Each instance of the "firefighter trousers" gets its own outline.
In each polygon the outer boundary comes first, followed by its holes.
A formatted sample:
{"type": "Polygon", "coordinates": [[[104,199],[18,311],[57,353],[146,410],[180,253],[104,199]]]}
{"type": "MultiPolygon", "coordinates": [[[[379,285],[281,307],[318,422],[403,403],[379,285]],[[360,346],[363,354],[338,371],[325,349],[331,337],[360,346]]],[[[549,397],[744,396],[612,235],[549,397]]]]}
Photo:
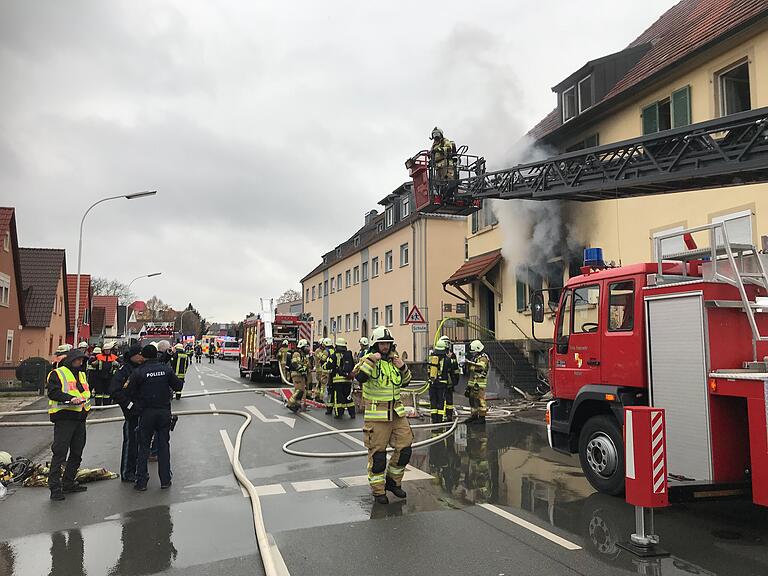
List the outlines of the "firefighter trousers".
{"type": "Polygon", "coordinates": [[[346,382],[335,382],[331,383],[331,389],[333,408],[334,414],[336,418],[342,418],[346,409],[351,417],[355,418],[355,405],[353,399],[351,398],[352,390],[352,384],[351,380],[346,382]]]}
{"type": "Polygon", "coordinates": [[[485,397],[486,391],[485,387],[479,388],[470,387],[469,401],[472,416],[476,416],[485,417],[487,413],[487,405],[485,397]]]}
{"type": "Polygon", "coordinates": [[[366,421],[363,428],[364,443],[368,451],[368,482],[374,496],[385,494],[387,482],[392,482],[396,486],[400,486],[406,467],[410,460],[412,450],[411,446],[414,438],[409,424],[406,418],[394,415],[392,421],[366,421]],[[387,445],[394,448],[388,464],[386,453],[387,445]]]}
{"type": "MultiPolygon", "coordinates": [[[[446,397],[448,388],[446,384],[442,382],[434,381],[430,383],[429,392],[431,421],[434,423],[439,423],[444,421],[446,414],[446,397]]],[[[452,393],[451,395],[451,404],[452,402],[452,393]]]]}
{"type": "Polygon", "coordinates": [[[299,404],[303,404],[306,398],[307,378],[306,374],[302,374],[297,372],[291,372],[291,380],[294,386],[294,392],[287,404],[290,408],[299,404]]]}
{"type": "Polygon", "coordinates": [[[321,371],[316,371],[317,379],[317,387],[315,391],[315,400],[322,402],[326,400],[332,401],[330,394],[329,372],[321,371]]]}

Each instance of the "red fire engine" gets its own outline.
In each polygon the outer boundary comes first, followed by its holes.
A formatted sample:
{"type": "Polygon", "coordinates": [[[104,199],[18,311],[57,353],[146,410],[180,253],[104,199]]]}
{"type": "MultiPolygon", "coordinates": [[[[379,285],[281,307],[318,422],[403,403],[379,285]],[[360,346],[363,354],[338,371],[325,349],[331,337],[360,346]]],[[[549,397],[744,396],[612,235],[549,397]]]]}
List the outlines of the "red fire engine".
{"type": "Polygon", "coordinates": [[[259,316],[247,317],[243,322],[243,335],[240,347],[240,377],[249,376],[252,382],[269,377],[280,377],[278,362],[278,351],[284,340],[288,340],[290,349],[295,349],[299,340],[304,338],[311,343],[312,333],[312,322],[302,319],[299,315],[276,315],[273,321],[263,319],[259,316]]]}
{"type": "MultiPolygon", "coordinates": [[[[768,278],[765,265],[768,255],[760,254],[754,245],[729,243],[726,223],[708,225],[656,238],[657,262],[612,268],[604,266],[600,249],[588,249],[582,275],[571,278],[563,289],[555,317],[554,347],[550,350],[551,389],[554,398],[546,407],[550,446],[565,453],[578,453],[584,473],[596,490],[613,494],[623,493],[625,463],[622,426],[624,406],[647,405],[666,409],[666,435],[670,497],[734,492],[751,484],[754,503],[768,506],[768,364],[768,278]],[[662,243],[676,237],[684,239],[687,250],[672,254],[662,254],[662,243]],[[710,247],[697,248],[695,241],[705,234],[710,247]]],[[[534,296],[533,321],[543,322],[545,313],[542,291],[534,296]]]]}

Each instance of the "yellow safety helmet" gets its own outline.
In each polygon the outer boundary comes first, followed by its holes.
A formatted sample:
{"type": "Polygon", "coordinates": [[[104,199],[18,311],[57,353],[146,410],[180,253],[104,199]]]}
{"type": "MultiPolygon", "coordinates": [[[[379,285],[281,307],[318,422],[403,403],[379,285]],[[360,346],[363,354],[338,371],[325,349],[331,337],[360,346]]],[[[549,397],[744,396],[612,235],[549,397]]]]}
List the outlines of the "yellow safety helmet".
{"type": "Polygon", "coordinates": [[[67,344],[63,344],[58,346],[55,352],[56,355],[62,355],[67,353],[68,351],[68,346],[67,344]]]}
{"type": "Polygon", "coordinates": [[[441,339],[436,342],[434,349],[436,351],[443,351],[447,350],[448,347],[446,341],[442,339],[441,339]]]}
{"type": "Polygon", "coordinates": [[[394,342],[394,339],[390,331],[386,327],[382,326],[377,326],[373,331],[371,335],[371,346],[375,345],[381,342],[394,342]]]}
{"type": "Polygon", "coordinates": [[[473,340],[470,344],[470,348],[471,352],[478,353],[482,352],[484,350],[484,346],[482,342],[478,340],[473,340]]]}
{"type": "Polygon", "coordinates": [[[336,340],[336,346],[347,347],[347,341],[345,338],[341,337],[337,337],[336,340]]]}
{"type": "Polygon", "coordinates": [[[307,340],[305,339],[300,339],[298,342],[298,348],[304,348],[309,346],[309,344],[307,340]]]}
{"type": "Polygon", "coordinates": [[[361,337],[359,340],[359,344],[364,347],[368,347],[370,344],[370,343],[367,337],[361,337]]]}

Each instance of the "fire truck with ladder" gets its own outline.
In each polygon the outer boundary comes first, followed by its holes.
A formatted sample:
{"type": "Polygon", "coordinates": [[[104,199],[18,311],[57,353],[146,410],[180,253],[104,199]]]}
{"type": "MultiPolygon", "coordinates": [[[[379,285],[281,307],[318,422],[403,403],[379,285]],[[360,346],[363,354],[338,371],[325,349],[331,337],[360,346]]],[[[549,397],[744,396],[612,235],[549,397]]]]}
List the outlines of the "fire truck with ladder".
{"type": "Polygon", "coordinates": [[[280,369],[278,363],[278,351],[284,340],[288,341],[290,350],[296,349],[299,339],[305,339],[312,342],[312,322],[299,315],[289,314],[276,314],[273,320],[269,320],[259,315],[246,318],[243,322],[243,333],[240,348],[240,377],[250,377],[251,381],[263,380],[269,377],[280,378],[280,369]]]}
{"type": "MultiPolygon", "coordinates": [[[[586,477],[598,491],[617,495],[624,491],[625,457],[623,439],[624,407],[644,404],[666,410],[667,480],[671,500],[751,491],[753,502],[768,507],[768,256],[753,245],[730,241],[727,221],[655,237],[656,261],[616,267],[605,266],[600,249],[587,249],[581,274],[569,279],[561,293],[554,316],[554,333],[549,358],[552,398],[546,412],[549,441],[554,450],[578,455],[586,477]],[[677,236],[686,249],[664,253],[663,243],[677,236]]],[[[468,214],[480,208],[485,198],[590,201],[722,187],[768,182],[768,107],[608,145],[573,152],[495,172],[486,172],[484,159],[459,152],[456,159],[457,180],[438,181],[427,151],[418,154],[405,162],[413,178],[416,209],[428,212],[468,214]]],[[[546,312],[542,290],[533,294],[532,322],[543,322],[546,312]]]]}

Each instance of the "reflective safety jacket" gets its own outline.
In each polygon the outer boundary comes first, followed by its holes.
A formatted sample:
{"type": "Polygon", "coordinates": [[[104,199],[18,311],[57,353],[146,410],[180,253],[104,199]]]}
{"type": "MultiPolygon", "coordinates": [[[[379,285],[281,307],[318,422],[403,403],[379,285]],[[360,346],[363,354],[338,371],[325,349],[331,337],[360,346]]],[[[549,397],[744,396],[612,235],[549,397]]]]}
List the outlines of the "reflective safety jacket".
{"type": "Polygon", "coordinates": [[[278,350],[278,360],[281,365],[286,365],[287,361],[290,351],[289,347],[285,346],[281,346],[278,350]]]}
{"type": "Polygon", "coordinates": [[[428,360],[428,374],[430,382],[441,384],[447,386],[453,386],[458,381],[459,373],[459,366],[455,356],[449,357],[445,354],[439,354],[433,353],[428,360]]]}
{"type": "Polygon", "coordinates": [[[77,377],[66,365],[52,371],[48,376],[49,386],[49,394],[48,412],[55,421],[54,415],[60,412],[75,413],[83,413],[73,417],[76,419],[80,418],[85,419],[91,406],[90,401],[91,395],[86,376],[85,371],[81,370],[77,371],[77,377]],[[67,403],[73,398],[81,398],[86,401],[82,404],[75,405],[67,403]],[[56,386],[55,379],[60,385],[60,389],[56,386]]]}
{"type": "Polygon", "coordinates": [[[407,364],[400,369],[396,368],[392,361],[395,356],[375,361],[371,352],[359,362],[357,379],[363,384],[363,397],[365,401],[366,408],[364,417],[366,421],[390,421],[396,418],[405,416],[405,410],[400,397],[400,389],[410,383],[412,376],[407,364]]]}
{"type": "Polygon", "coordinates": [[[189,365],[189,357],[186,353],[180,352],[171,357],[171,364],[174,371],[177,377],[181,380],[185,380],[185,375],[189,365]]]}
{"type": "Polygon", "coordinates": [[[490,365],[489,357],[486,353],[480,353],[474,360],[466,362],[469,372],[469,377],[468,386],[478,388],[486,388],[487,384],[487,376],[490,365]]]}
{"type": "Polygon", "coordinates": [[[307,355],[301,350],[297,350],[293,352],[291,358],[290,367],[292,372],[295,372],[299,374],[306,374],[309,370],[309,360],[307,355]]]}
{"type": "Polygon", "coordinates": [[[447,166],[455,164],[456,147],[454,142],[446,138],[443,138],[438,141],[434,141],[431,148],[432,158],[435,167],[447,166]]]}
{"type": "Polygon", "coordinates": [[[352,380],[353,376],[355,361],[352,352],[347,350],[334,350],[333,355],[329,357],[326,366],[333,375],[333,383],[347,383],[352,380]],[[338,372],[343,368],[345,361],[345,357],[347,360],[347,365],[352,364],[352,370],[347,376],[338,372]]]}
{"type": "Polygon", "coordinates": [[[314,352],[315,364],[315,368],[318,373],[328,373],[330,369],[327,364],[333,353],[333,349],[323,348],[319,348],[314,352]]]}

